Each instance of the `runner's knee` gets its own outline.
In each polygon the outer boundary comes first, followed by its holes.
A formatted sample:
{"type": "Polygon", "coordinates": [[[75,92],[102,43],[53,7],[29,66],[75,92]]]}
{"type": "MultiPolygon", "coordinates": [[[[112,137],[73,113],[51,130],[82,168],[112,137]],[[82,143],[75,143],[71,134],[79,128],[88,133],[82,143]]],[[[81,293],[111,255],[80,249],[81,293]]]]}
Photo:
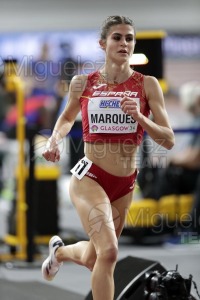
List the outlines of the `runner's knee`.
{"type": "Polygon", "coordinates": [[[103,262],[110,264],[112,264],[116,263],[117,259],[118,251],[118,247],[115,245],[107,245],[106,247],[99,250],[97,255],[99,260],[100,259],[103,262]]]}
{"type": "Polygon", "coordinates": [[[116,245],[112,245],[108,246],[108,245],[104,248],[99,250],[97,256],[98,257],[86,256],[88,255],[83,255],[82,259],[83,265],[87,267],[88,269],[92,271],[96,262],[97,257],[102,263],[104,262],[109,265],[109,264],[113,264],[116,263],[117,259],[118,252],[118,248],[116,245]]]}

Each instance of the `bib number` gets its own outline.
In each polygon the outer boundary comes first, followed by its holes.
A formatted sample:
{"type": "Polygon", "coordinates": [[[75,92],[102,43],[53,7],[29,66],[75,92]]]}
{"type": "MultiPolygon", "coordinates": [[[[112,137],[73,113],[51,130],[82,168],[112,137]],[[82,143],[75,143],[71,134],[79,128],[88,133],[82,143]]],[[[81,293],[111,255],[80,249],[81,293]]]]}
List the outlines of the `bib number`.
{"type": "Polygon", "coordinates": [[[92,160],[91,162],[87,157],[85,157],[79,161],[70,171],[74,176],[80,180],[81,180],[86,173],[87,173],[90,168],[92,164],[92,160]]]}

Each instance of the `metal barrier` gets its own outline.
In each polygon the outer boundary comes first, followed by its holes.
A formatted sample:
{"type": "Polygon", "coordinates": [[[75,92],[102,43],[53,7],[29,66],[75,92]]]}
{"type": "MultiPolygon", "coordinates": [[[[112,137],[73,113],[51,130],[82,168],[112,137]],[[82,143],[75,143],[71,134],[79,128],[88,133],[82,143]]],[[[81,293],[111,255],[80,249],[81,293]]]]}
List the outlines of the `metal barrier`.
{"type": "MultiPolygon", "coordinates": [[[[29,194],[32,190],[31,186],[32,180],[56,180],[60,175],[60,170],[58,166],[50,166],[40,165],[34,166],[34,160],[33,162],[34,153],[29,153],[30,157],[30,165],[28,169],[25,163],[25,154],[26,122],[24,106],[24,83],[17,74],[17,62],[14,60],[5,62],[5,82],[7,91],[15,93],[16,97],[17,112],[16,131],[16,138],[18,142],[18,154],[16,176],[16,207],[15,234],[6,234],[3,240],[12,250],[8,253],[0,254],[0,261],[17,260],[29,262],[33,262],[34,258],[34,243],[48,243],[50,236],[35,236],[33,233],[34,229],[32,215],[33,203],[32,194],[29,194]],[[27,178],[30,182],[27,188],[31,190],[26,196],[27,178]]],[[[33,151],[32,145],[33,137],[31,135],[30,147],[30,151],[33,151]]]]}

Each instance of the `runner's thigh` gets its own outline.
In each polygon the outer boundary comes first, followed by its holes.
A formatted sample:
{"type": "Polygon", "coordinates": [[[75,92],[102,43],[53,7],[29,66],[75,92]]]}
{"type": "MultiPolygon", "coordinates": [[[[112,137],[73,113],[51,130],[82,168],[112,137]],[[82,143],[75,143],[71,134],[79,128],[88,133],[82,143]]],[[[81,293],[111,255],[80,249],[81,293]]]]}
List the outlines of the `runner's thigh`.
{"type": "Polygon", "coordinates": [[[105,245],[117,244],[117,240],[113,221],[112,212],[112,208],[109,200],[107,195],[101,186],[95,181],[85,176],[80,181],[73,175],[70,182],[70,196],[73,203],[78,213],[84,228],[84,229],[88,236],[94,244],[96,251],[98,251],[99,247],[105,247],[105,245]]]}

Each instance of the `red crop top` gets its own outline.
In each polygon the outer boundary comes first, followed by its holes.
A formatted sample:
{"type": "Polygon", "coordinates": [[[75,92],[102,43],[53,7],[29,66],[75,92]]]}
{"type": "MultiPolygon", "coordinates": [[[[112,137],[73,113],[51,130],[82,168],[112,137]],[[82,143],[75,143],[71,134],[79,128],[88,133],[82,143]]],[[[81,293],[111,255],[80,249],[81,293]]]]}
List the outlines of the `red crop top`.
{"type": "Polygon", "coordinates": [[[83,136],[84,143],[85,142],[120,143],[140,145],[143,137],[144,130],[136,121],[122,111],[120,107],[120,100],[126,95],[134,99],[138,104],[143,115],[149,117],[150,109],[145,95],[144,86],[144,75],[135,71],[133,73],[125,82],[118,84],[107,84],[98,70],[88,75],[88,79],[86,87],[80,99],[82,116],[83,136]]]}

